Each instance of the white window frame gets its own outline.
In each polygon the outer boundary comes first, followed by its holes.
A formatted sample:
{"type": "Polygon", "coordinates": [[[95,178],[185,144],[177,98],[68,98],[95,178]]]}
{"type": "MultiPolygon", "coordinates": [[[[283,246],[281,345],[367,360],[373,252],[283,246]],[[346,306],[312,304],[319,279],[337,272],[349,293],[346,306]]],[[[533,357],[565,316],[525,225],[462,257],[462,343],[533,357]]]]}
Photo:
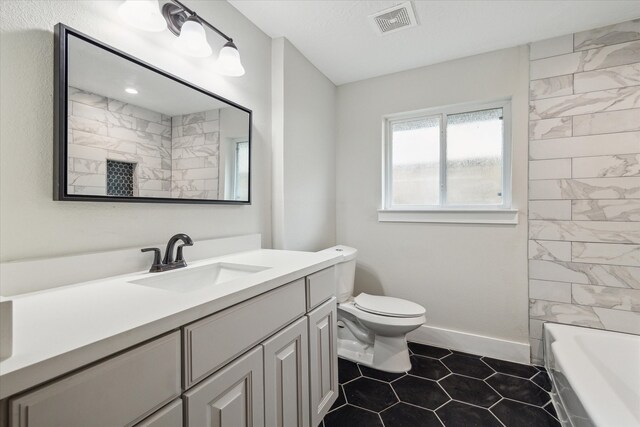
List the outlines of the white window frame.
{"type": "Polygon", "coordinates": [[[246,143],[248,144],[248,140],[245,136],[244,138],[238,138],[232,139],[231,143],[233,152],[232,155],[232,161],[230,164],[230,171],[229,175],[230,187],[234,200],[240,200],[238,194],[238,172],[239,174],[238,165],[239,160],[238,153],[238,148],[239,144],[246,143]]]}
{"type": "Polygon", "coordinates": [[[517,224],[517,209],[512,209],[512,190],[511,155],[512,151],[511,112],[511,98],[486,102],[467,103],[403,113],[388,115],[383,118],[382,208],[378,211],[378,221],[403,222],[440,222],[463,223],[517,224]],[[502,108],[503,116],[503,145],[502,150],[503,168],[502,181],[503,203],[499,205],[446,205],[446,176],[447,170],[442,164],[446,164],[447,134],[447,117],[451,115],[493,109],[502,108]],[[439,117],[440,123],[440,202],[445,204],[433,205],[392,205],[392,187],[393,183],[392,166],[392,123],[426,117],[439,117]]]}

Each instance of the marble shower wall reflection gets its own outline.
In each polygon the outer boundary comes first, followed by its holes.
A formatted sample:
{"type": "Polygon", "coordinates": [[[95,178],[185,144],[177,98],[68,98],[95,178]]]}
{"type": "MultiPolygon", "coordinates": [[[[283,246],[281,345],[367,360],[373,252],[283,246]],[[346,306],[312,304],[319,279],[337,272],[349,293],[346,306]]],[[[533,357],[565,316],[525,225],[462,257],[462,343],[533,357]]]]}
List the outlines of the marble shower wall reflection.
{"type": "Polygon", "coordinates": [[[224,197],[219,197],[219,169],[220,109],[172,117],[172,173],[171,196],[175,198],[218,199],[224,197]]]}
{"type": "Polygon", "coordinates": [[[533,361],[542,360],[542,323],[551,321],[640,334],[640,19],[619,24],[533,43],[530,53],[529,177],[529,257],[530,339],[533,361]]]}
{"type": "Polygon", "coordinates": [[[69,102],[68,155],[68,194],[107,196],[107,159],[134,164],[134,196],[145,197],[219,199],[219,130],[220,110],[213,110],[172,117],[147,109],[69,86],[68,93],[69,102]]]}

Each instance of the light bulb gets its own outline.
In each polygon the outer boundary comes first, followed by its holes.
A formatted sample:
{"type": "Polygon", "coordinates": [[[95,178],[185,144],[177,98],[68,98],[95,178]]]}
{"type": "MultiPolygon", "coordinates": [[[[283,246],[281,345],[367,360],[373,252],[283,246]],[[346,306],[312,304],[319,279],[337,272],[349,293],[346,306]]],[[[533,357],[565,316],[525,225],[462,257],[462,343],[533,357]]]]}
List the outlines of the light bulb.
{"type": "Polygon", "coordinates": [[[160,32],[167,28],[166,22],[159,9],[159,4],[158,0],[126,0],[118,9],[119,14],[125,22],[132,26],[142,30],[154,32],[160,32]]]}
{"type": "Polygon", "coordinates": [[[188,55],[196,57],[206,57],[212,55],[212,50],[207,41],[205,30],[196,17],[192,16],[185,21],[180,30],[180,35],[175,41],[175,46],[188,55]]]}
{"type": "Polygon", "coordinates": [[[126,88],[125,91],[126,93],[133,94],[138,94],[138,91],[134,88],[126,88]]]}
{"type": "Polygon", "coordinates": [[[245,74],[245,71],[240,59],[240,55],[235,45],[232,41],[228,41],[220,51],[217,62],[217,66],[221,74],[229,76],[241,76],[245,74]]]}

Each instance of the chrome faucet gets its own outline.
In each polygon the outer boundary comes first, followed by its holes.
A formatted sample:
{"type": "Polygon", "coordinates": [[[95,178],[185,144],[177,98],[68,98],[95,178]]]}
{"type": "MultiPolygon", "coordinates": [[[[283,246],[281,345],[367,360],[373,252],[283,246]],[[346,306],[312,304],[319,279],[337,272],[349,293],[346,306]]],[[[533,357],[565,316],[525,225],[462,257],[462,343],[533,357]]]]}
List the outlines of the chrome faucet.
{"type": "Polygon", "coordinates": [[[154,260],[149,272],[162,272],[188,266],[183,255],[183,246],[193,246],[193,240],[187,235],[182,232],[171,237],[166,247],[164,259],[161,260],[161,252],[159,248],[144,248],[140,250],[144,252],[154,251],[154,260]],[[178,245],[176,258],[174,262],[173,256],[174,248],[178,241],[182,241],[184,244],[178,245]]]}

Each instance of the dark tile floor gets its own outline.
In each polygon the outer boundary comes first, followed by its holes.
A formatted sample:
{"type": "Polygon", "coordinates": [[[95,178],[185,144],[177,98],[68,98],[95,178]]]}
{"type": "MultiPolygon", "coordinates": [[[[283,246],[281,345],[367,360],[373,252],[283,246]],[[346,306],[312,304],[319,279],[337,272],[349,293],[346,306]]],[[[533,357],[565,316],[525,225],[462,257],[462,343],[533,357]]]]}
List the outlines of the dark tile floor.
{"type": "Polygon", "coordinates": [[[339,358],[339,370],[340,396],[322,422],[324,427],[508,427],[560,427],[548,393],[551,389],[550,381],[544,368],[520,364],[418,344],[409,343],[413,368],[408,373],[394,374],[379,371],[339,358]]]}

